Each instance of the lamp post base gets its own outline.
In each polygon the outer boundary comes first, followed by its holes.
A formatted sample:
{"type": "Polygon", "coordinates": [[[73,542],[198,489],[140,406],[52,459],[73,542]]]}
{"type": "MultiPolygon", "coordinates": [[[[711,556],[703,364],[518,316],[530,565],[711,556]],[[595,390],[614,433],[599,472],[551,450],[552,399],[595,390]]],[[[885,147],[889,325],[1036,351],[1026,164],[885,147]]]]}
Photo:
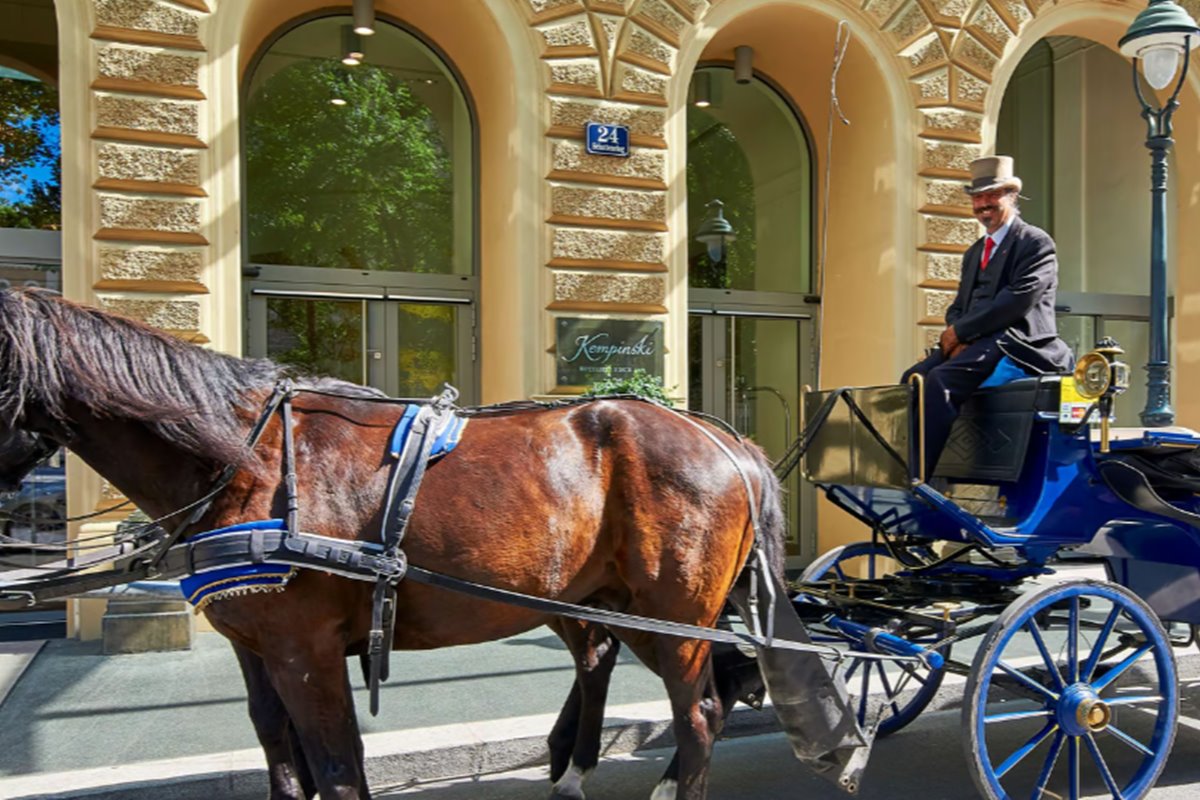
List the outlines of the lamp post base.
{"type": "Polygon", "coordinates": [[[1175,415],[1170,406],[1169,364],[1165,362],[1150,362],[1146,368],[1148,373],[1146,406],[1140,414],[1141,423],[1147,427],[1165,427],[1175,424],[1175,415]]]}

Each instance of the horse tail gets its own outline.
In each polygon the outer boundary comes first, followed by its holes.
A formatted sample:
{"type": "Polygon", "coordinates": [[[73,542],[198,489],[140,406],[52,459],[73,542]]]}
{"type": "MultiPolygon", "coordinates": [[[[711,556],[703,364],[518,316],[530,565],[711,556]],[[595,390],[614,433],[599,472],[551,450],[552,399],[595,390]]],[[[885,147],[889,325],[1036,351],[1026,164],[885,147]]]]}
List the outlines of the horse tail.
{"type": "Polygon", "coordinates": [[[758,526],[755,532],[759,543],[762,547],[771,571],[781,582],[784,578],[786,551],[786,523],[782,501],[782,486],[769,460],[761,448],[749,444],[746,448],[750,454],[758,475],[759,497],[754,499],[758,504],[758,526]]]}

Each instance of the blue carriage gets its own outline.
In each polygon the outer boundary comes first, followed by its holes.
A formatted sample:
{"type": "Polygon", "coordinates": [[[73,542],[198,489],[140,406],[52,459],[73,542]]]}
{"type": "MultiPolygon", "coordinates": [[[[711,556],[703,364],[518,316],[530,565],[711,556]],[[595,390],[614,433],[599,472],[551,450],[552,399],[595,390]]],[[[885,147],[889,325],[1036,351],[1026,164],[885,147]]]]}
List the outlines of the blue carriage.
{"type": "Polygon", "coordinates": [[[794,605],[817,638],[852,650],[924,655],[920,662],[848,661],[844,673],[861,724],[884,736],[905,726],[932,702],[947,675],[965,679],[962,710],[966,753],[979,791],[985,798],[1080,798],[1084,793],[1136,799],[1148,794],[1162,770],[1174,740],[1178,709],[1175,650],[1194,643],[1193,625],[1200,623],[1200,481],[1194,462],[1200,435],[1184,429],[1109,429],[1113,401],[1128,383],[1128,371],[1111,342],[1082,358],[1074,374],[1023,378],[977,392],[962,411],[935,474],[928,477],[910,418],[921,406],[921,384],[815,392],[806,395],[807,439],[802,445],[804,471],[830,501],[868,526],[871,538],[835,549],[812,562],[796,584],[794,605]],[[958,658],[969,638],[979,640],[972,657],[958,658]]]}

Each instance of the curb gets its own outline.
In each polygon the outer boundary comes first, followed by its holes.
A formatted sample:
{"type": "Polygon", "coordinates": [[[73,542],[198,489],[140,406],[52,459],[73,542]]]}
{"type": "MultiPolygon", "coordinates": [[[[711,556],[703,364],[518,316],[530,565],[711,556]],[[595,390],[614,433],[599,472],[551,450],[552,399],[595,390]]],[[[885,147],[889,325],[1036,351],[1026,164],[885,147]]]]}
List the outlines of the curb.
{"type": "MultiPolygon", "coordinates": [[[[374,793],[418,784],[548,765],[546,739],[556,719],[556,713],[364,735],[367,777],[374,793]]],[[[15,800],[191,800],[261,798],[267,794],[267,776],[261,750],[256,748],[225,753],[136,763],[124,766],[39,774],[0,779],[0,797],[15,800]]],[[[668,702],[662,701],[609,707],[602,735],[601,757],[674,746],[668,702]]],[[[722,739],[780,731],[775,715],[765,706],[761,711],[738,705],[726,723],[722,739]]]]}

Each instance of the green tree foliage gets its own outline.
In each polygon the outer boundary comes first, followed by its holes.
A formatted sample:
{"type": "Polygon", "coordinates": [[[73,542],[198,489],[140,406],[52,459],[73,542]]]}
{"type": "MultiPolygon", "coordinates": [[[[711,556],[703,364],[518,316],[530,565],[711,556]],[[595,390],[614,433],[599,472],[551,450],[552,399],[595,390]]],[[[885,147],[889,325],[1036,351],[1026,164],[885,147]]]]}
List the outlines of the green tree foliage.
{"type": "Polygon", "coordinates": [[[263,263],[417,272],[449,272],[452,259],[453,235],[452,191],[453,179],[449,148],[433,112],[394,71],[365,64],[351,69],[331,60],[305,60],[288,65],[268,78],[247,104],[245,136],[250,260],[263,263]],[[330,104],[334,97],[345,99],[345,105],[330,104]]]}
{"type": "Polygon", "coordinates": [[[61,224],[61,169],[58,151],[57,129],[59,125],[58,97],[55,88],[39,81],[0,77],[0,227],[11,228],[59,229],[61,224]],[[29,178],[30,170],[50,174],[46,179],[29,178]]]}
{"type": "Polygon", "coordinates": [[[712,262],[703,244],[689,239],[689,284],[695,288],[754,289],[756,249],[756,216],[754,183],[749,164],[740,144],[731,130],[708,113],[695,107],[688,107],[688,143],[687,178],[689,230],[694,235],[710,211],[705,205],[714,198],[724,202],[724,215],[737,235],[735,241],[727,244],[724,262],[712,262]]]}

